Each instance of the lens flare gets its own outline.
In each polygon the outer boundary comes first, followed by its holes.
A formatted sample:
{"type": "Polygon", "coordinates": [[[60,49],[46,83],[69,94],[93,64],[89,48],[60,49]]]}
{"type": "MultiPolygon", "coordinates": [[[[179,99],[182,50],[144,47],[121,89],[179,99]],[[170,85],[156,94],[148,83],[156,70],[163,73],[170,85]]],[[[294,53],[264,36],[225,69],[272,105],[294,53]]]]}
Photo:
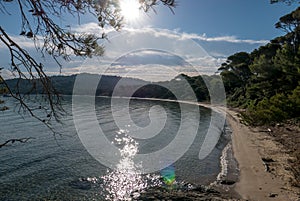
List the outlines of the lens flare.
{"type": "Polygon", "coordinates": [[[161,171],[161,175],[163,180],[165,184],[169,186],[173,184],[174,183],[176,178],[175,174],[175,170],[174,166],[170,165],[172,166],[169,166],[165,168],[162,170],[161,171]]]}

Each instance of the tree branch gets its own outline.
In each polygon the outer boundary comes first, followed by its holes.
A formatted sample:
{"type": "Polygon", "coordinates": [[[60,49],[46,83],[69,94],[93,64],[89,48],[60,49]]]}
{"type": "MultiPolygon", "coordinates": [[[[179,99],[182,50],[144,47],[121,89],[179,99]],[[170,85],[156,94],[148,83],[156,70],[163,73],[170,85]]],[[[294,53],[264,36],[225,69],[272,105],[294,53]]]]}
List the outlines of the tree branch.
{"type": "MultiPolygon", "coordinates": [[[[118,0],[26,0],[0,0],[0,11],[8,13],[5,8],[9,2],[16,2],[21,16],[21,35],[31,40],[35,46],[36,50],[44,57],[45,53],[51,56],[61,68],[58,58],[69,60],[72,55],[83,57],[101,56],[104,52],[104,47],[98,44],[98,40],[107,38],[105,34],[99,37],[95,35],[91,34],[74,33],[55,23],[55,18],[63,18],[63,15],[77,15],[78,19],[82,14],[90,13],[97,18],[100,28],[104,29],[107,26],[111,27],[118,31],[122,28],[123,20],[118,0]]],[[[37,60],[10,36],[0,24],[0,41],[7,49],[10,56],[10,68],[12,72],[17,78],[16,92],[15,93],[5,81],[3,82],[11,96],[19,102],[20,106],[20,110],[28,111],[31,116],[44,123],[51,130],[50,121],[53,116],[55,120],[60,122],[60,118],[65,112],[61,105],[61,98],[52,84],[50,79],[44,71],[44,65],[37,60]],[[37,116],[34,110],[36,109],[29,107],[24,97],[30,94],[34,90],[37,83],[41,84],[50,112],[48,110],[45,118],[37,116]],[[26,79],[33,85],[31,90],[25,94],[20,93],[20,79],[26,79]]],[[[175,7],[175,0],[139,0],[142,9],[146,12],[153,7],[160,3],[171,8],[175,7]]]]}
{"type": "Polygon", "coordinates": [[[22,143],[26,143],[28,141],[32,139],[36,139],[35,138],[29,137],[28,138],[24,138],[14,139],[10,139],[5,142],[1,144],[0,143],[0,148],[5,147],[3,146],[8,146],[10,144],[14,144],[16,142],[22,143]]]}

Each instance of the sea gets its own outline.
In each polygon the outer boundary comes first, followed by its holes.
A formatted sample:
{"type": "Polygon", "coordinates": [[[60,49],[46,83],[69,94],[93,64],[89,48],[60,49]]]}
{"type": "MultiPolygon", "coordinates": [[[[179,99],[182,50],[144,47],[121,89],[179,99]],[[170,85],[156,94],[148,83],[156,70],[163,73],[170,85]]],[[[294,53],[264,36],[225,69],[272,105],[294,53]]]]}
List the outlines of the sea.
{"type": "MultiPolygon", "coordinates": [[[[169,188],[182,183],[193,185],[207,185],[215,182],[222,169],[221,159],[223,150],[229,141],[228,133],[226,133],[227,125],[223,123],[224,116],[211,109],[193,104],[168,101],[101,97],[83,97],[75,101],[73,96],[65,96],[60,105],[64,108],[64,113],[59,122],[51,119],[49,123],[51,129],[22,109],[15,100],[9,97],[2,98],[10,109],[0,112],[0,144],[9,139],[30,138],[26,143],[15,142],[0,148],[0,201],[42,200],[138,200],[140,193],[157,186],[165,186],[169,188]]],[[[33,106],[37,108],[33,110],[41,119],[48,111],[40,101],[28,101],[33,106]]]]}

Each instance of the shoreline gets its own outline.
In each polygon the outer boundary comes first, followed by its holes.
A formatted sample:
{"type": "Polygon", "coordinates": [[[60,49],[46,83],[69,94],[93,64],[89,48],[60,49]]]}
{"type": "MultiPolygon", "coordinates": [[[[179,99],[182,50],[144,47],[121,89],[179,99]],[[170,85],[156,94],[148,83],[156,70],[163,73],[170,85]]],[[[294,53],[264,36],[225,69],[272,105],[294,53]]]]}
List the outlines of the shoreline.
{"type": "MultiPolygon", "coordinates": [[[[176,199],[181,197],[189,199],[189,195],[193,195],[194,200],[200,200],[203,198],[215,198],[218,200],[225,200],[274,201],[300,201],[300,188],[293,187],[291,184],[294,176],[290,168],[299,168],[299,166],[291,167],[290,160],[298,160],[290,154],[289,144],[286,140],[280,144],[278,141],[278,134],[288,140],[294,140],[294,134],[289,138],[284,136],[288,133],[282,132],[277,133],[277,138],[274,137],[276,132],[275,127],[266,128],[262,127],[253,128],[245,125],[240,122],[241,118],[237,109],[231,109],[221,105],[213,105],[208,103],[187,101],[180,101],[164,99],[138,98],[129,98],[126,99],[133,99],[170,102],[181,102],[187,104],[192,104],[211,109],[216,112],[225,115],[226,120],[225,129],[229,128],[231,132],[228,144],[223,147],[222,155],[219,162],[225,162],[225,169],[221,179],[216,178],[214,183],[205,187],[197,187],[191,191],[185,192],[181,189],[172,191],[165,190],[167,189],[150,190],[149,196],[156,198],[156,193],[159,197],[161,191],[163,196],[176,199]],[[238,167],[239,171],[238,178],[232,180],[228,175],[228,171],[238,167]],[[232,160],[237,160],[238,166],[231,166],[232,160]],[[219,181],[225,181],[224,185],[219,181]],[[228,154],[229,149],[229,158],[228,154]]],[[[279,125],[280,129],[289,129],[289,131],[299,135],[298,130],[291,129],[285,125],[279,125]]],[[[152,200],[146,196],[144,200],[152,200]]],[[[105,98],[113,98],[111,97],[102,97],[105,98]]],[[[125,98],[123,97],[114,97],[117,98],[125,98]]]]}
{"type": "MultiPolygon", "coordinates": [[[[213,184],[221,193],[231,197],[234,199],[239,199],[253,201],[300,201],[300,195],[299,188],[293,187],[291,185],[291,181],[293,178],[288,162],[291,158],[287,153],[282,150],[284,146],[280,146],[266,131],[260,131],[245,125],[240,122],[239,112],[228,108],[225,106],[214,105],[207,103],[183,101],[177,101],[188,104],[196,104],[203,107],[209,108],[219,113],[226,115],[226,121],[232,132],[230,144],[231,144],[233,158],[228,160],[236,160],[238,168],[238,181],[232,185],[213,184]],[[268,166],[267,160],[276,161],[277,163],[276,171],[271,172],[267,170],[268,166]]],[[[178,102],[172,100],[156,99],[145,99],[147,100],[161,101],[178,102]]],[[[226,175],[224,180],[228,180],[228,175],[226,175]]],[[[234,161],[226,161],[230,164],[234,161]]],[[[137,99],[146,100],[143,98],[135,98],[137,99]]],[[[231,169],[230,171],[235,171],[231,169]]]]}
{"type": "Polygon", "coordinates": [[[297,189],[292,188],[289,183],[288,178],[292,177],[289,171],[286,170],[288,165],[287,161],[290,157],[289,155],[283,152],[281,147],[265,132],[253,130],[248,126],[241,123],[238,112],[231,109],[224,109],[227,114],[227,119],[231,129],[232,129],[232,141],[234,156],[238,162],[239,170],[239,181],[234,186],[233,191],[240,195],[242,199],[257,201],[266,201],[270,200],[275,201],[295,201],[299,200],[299,195],[297,195],[297,189]],[[267,171],[266,160],[275,161],[280,164],[274,170],[274,172],[267,171]]]}
{"type": "MultiPolygon", "coordinates": [[[[225,115],[227,123],[232,132],[230,141],[232,152],[228,162],[229,166],[232,160],[236,160],[238,167],[238,175],[237,182],[231,185],[218,184],[217,180],[209,186],[217,189],[220,193],[220,198],[225,198],[222,200],[238,200],[261,201],[300,201],[300,195],[299,188],[291,187],[291,181],[294,177],[289,169],[288,160],[292,160],[287,151],[282,150],[284,147],[279,144],[265,131],[255,130],[256,129],[245,125],[240,122],[239,112],[236,110],[227,108],[226,105],[213,105],[209,103],[163,99],[151,98],[125,97],[108,97],[111,98],[119,98],[156,101],[173,102],[178,102],[197,105],[211,109],[216,112],[225,115]],[[266,169],[269,168],[268,160],[278,163],[275,170],[271,172],[266,169]]],[[[224,180],[228,180],[228,175],[225,175],[224,180]]],[[[175,192],[173,194],[178,194],[175,198],[182,195],[175,192]]]]}

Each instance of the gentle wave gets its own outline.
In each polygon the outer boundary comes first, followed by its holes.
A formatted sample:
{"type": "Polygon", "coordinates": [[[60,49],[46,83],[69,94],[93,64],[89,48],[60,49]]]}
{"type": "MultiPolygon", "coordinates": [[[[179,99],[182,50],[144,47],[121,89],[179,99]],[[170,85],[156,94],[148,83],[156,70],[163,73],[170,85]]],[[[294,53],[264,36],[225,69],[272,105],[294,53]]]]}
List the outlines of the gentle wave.
{"type": "MultiPolygon", "coordinates": [[[[24,144],[14,144],[13,146],[5,147],[0,150],[0,200],[37,200],[42,199],[53,200],[57,199],[64,200],[106,200],[112,186],[104,181],[114,179],[116,172],[105,167],[89,155],[80,141],[71,115],[64,118],[63,125],[53,122],[53,127],[63,135],[54,137],[52,132],[39,122],[27,117],[24,119],[12,109],[0,114],[1,142],[11,137],[31,137],[36,138],[24,144]]],[[[157,151],[166,146],[173,140],[179,128],[181,118],[192,126],[199,126],[197,136],[187,152],[179,160],[173,164],[177,182],[184,181],[199,184],[207,184],[214,180],[220,171],[219,159],[224,145],[218,145],[209,156],[202,160],[198,158],[199,150],[210,123],[211,110],[200,106],[200,123],[187,116],[181,114],[177,102],[164,102],[148,100],[130,100],[130,109],[133,122],[142,127],[149,125],[148,111],[152,106],[159,105],[166,113],[168,118],[163,129],[158,135],[146,140],[137,140],[139,153],[149,153],[157,151]]],[[[114,140],[118,135],[118,131],[127,129],[117,127],[111,111],[109,98],[96,98],[96,115],[100,126],[105,132],[108,139],[114,140]]],[[[148,187],[155,185],[161,185],[160,172],[156,172],[152,174],[143,175],[141,180],[136,183],[148,187]]],[[[86,111],[86,106],[83,102],[81,107],[78,107],[78,111],[82,116],[81,122],[88,128],[92,117],[86,111]]],[[[67,99],[64,103],[67,112],[71,114],[71,101],[67,99]]],[[[124,106],[120,99],[116,108],[121,110],[124,106]]],[[[13,109],[14,103],[7,101],[8,106],[13,109]]],[[[215,127],[215,132],[221,132],[220,128],[215,127]]],[[[188,133],[190,129],[187,125],[184,129],[188,133]]]]}

